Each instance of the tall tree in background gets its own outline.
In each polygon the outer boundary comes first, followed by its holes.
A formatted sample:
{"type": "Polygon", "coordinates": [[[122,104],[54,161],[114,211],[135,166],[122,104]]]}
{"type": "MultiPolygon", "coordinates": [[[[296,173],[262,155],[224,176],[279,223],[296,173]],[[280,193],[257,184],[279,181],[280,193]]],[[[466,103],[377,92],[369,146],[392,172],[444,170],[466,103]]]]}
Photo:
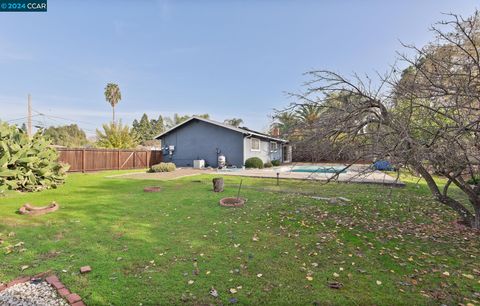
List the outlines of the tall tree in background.
{"type": "Polygon", "coordinates": [[[112,106],[112,122],[115,122],[115,107],[118,102],[122,99],[120,89],[118,85],[114,83],[108,83],[105,88],[104,94],[107,102],[112,106]]]}
{"type": "Polygon", "coordinates": [[[210,119],[210,115],[207,113],[203,114],[198,114],[192,116],[203,118],[206,119],[210,119]]]}
{"type": "Polygon", "coordinates": [[[156,136],[164,132],[165,128],[163,117],[160,114],[157,120],[153,119],[151,121],[150,120],[153,133],[153,136],[156,136]]]}
{"type": "Polygon", "coordinates": [[[132,133],[127,125],[123,126],[121,120],[117,123],[103,124],[103,131],[96,129],[97,141],[96,145],[99,147],[104,148],[129,149],[137,147],[138,141],[132,133]]]}
{"type": "MultiPolygon", "coordinates": [[[[193,116],[187,115],[181,115],[177,113],[176,112],[172,118],[168,117],[164,117],[164,123],[166,128],[171,128],[187,120],[193,116]]],[[[208,113],[204,114],[192,115],[194,116],[206,119],[209,119],[210,117],[208,113]]]]}
{"type": "Polygon", "coordinates": [[[243,122],[243,119],[239,118],[233,118],[229,119],[225,119],[224,122],[225,124],[230,125],[235,127],[239,127],[243,122]]]}
{"type": "Polygon", "coordinates": [[[60,126],[57,127],[51,126],[44,131],[44,136],[52,142],[52,144],[57,145],[69,147],[80,147],[85,146],[88,142],[85,132],[81,129],[75,123],[70,125],[60,126]]]}
{"type": "Polygon", "coordinates": [[[150,145],[157,143],[151,141],[154,140],[154,137],[160,134],[164,131],[164,121],[162,116],[160,115],[157,120],[153,119],[149,119],[147,114],[144,113],[139,122],[137,119],[133,120],[131,133],[135,135],[142,145],[150,145]]]}
{"type": "Polygon", "coordinates": [[[306,124],[308,126],[310,126],[314,124],[319,120],[321,112],[322,112],[323,108],[318,106],[319,105],[311,104],[306,104],[298,107],[297,111],[296,109],[296,114],[300,120],[306,124]]]}
{"type": "Polygon", "coordinates": [[[288,138],[293,132],[293,130],[296,125],[298,121],[298,118],[294,112],[290,111],[285,111],[278,113],[272,118],[276,121],[272,124],[272,128],[275,127],[279,128],[280,132],[280,136],[288,138]]]}
{"type": "Polygon", "coordinates": [[[139,123],[137,132],[138,134],[139,140],[142,142],[146,140],[148,140],[152,138],[152,129],[150,121],[147,115],[147,114],[144,113],[141,118],[139,123]]]}

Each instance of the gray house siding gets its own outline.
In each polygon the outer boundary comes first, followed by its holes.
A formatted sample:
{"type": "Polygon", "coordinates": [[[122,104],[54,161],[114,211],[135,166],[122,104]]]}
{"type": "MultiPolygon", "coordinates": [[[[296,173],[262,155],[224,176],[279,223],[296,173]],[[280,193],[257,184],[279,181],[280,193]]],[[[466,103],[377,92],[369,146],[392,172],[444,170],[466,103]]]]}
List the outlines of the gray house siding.
{"type": "Polygon", "coordinates": [[[226,156],[227,165],[234,165],[238,167],[242,167],[244,163],[243,149],[243,135],[238,132],[197,120],[193,120],[161,137],[161,142],[163,147],[171,145],[176,147],[171,159],[166,151],[164,151],[164,162],[172,161],[178,166],[193,166],[193,160],[200,159],[204,159],[209,166],[217,167],[217,147],[221,154],[226,156]]]}
{"type": "Polygon", "coordinates": [[[282,150],[283,148],[282,143],[278,142],[277,141],[278,147],[276,151],[271,151],[270,142],[272,141],[254,137],[245,137],[243,142],[244,152],[244,161],[249,158],[253,157],[257,157],[261,159],[265,163],[274,160],[282,160],[282,150]],[[259,139],[260,143],[260,151],[252,150],[252,138],[259,139]]]}

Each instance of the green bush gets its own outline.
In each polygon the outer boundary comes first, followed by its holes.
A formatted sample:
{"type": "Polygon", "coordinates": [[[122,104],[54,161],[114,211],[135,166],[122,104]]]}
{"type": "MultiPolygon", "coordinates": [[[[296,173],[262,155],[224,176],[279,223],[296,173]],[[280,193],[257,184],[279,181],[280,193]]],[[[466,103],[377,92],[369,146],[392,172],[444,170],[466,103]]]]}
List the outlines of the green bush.
{"type": "Polygon", "coordinates": [[[271,161],[272,165],[276,167],[276,166],[280,166],[281,163],[280,160],[273,160],[271,161]]]}
{"type": "Polygon", "coordinates": [[[272,162],[267,162],[265,163],[264,164],[264,168],[269,168],[273,167],[273,166],[272,162]]]}
{"type": "Polygon", "coordinates": [[[468,180],[467,181],[468,184],[472,185],[476,185],[480,183],[480,175],[474,175],[473,177],[468,180]]]}
{"type": "Polygon", "coordinates": [[[8,189],[14,190],[31,191],[38,191],[43,189],[54,188],[63,183],[66,177],[66,172],[69,166],[57,162],[58,157],[58,153],[42,135],[38,133],[31,138],[28,137],[26,133],[17,127],[6,123],[0,123],[0,191],[8,189]]]}
{"type": "Polygon", "coordinates": [[[176,170],[176,166],[175,164],[170,162],[166,163],[165,162],[161,162],[161,163],[151,166],[150,171],[151,172],[171,172],[176,170]]]}
{"type": "Polygon", "coordinates": [[[248,158],[245,162],[245,167],[248,168],[257,168],[262,169],[264,166],[263,162],[260,158],[256,157],[250,157],[252,158],[248,158]]]}

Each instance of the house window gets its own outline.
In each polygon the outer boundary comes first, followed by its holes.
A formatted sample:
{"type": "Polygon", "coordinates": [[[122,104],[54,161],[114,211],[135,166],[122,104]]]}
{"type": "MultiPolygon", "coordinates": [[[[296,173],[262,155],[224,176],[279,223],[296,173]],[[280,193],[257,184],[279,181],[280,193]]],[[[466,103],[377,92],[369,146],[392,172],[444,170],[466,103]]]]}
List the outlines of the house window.
{"type": "Polygon", "coordinates": [[[260,140],[255,138],[251,138],[251,151],[260,151],[260,140]]]}
{"type": "Polygon", "coordinates": [[[276,142],[270,142],[270,150],[271,152],[275,152],[278,151],[278,143],[276,142]]]}

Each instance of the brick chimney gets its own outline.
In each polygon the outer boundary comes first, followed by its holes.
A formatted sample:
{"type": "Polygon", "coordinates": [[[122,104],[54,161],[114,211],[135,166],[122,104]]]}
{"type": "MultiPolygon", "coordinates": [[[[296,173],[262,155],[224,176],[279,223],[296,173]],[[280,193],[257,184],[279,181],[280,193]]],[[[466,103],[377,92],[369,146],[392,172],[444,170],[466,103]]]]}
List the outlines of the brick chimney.
{"type": "Polygon", "coordinates": [[[274,137],[279,137],[280,135],[280,128],[278,127],[273,127],[271,131],[271,135],[274,137]]]}

